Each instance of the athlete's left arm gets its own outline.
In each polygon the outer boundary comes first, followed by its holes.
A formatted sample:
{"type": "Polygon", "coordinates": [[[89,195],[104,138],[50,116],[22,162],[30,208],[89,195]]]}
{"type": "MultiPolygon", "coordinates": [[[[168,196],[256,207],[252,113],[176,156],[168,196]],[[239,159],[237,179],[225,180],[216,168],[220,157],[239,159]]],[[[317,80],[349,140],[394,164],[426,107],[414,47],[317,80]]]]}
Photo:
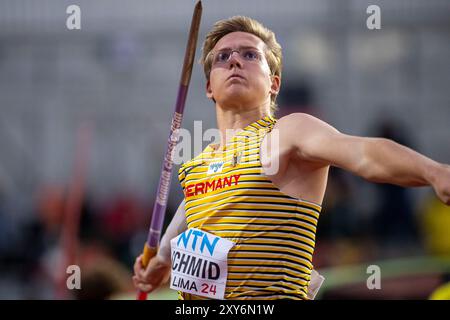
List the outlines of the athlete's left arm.
{"type": "Polygon", "coordinates": [[[431,185],[440,199],[450,206],[450,165],[439,163],[411,149],[385,138],[372,138],[347,135],[340,132],[328,124],[312,116],[301,113],[295,113],[280,119],[276,126],[280,129],[280,136],[282,143],[287,143],[298,161],[306,161],[326,165],[332,165],[342,168],[373,182],[396,184],[404,187],[421,186],[431,185]]]}

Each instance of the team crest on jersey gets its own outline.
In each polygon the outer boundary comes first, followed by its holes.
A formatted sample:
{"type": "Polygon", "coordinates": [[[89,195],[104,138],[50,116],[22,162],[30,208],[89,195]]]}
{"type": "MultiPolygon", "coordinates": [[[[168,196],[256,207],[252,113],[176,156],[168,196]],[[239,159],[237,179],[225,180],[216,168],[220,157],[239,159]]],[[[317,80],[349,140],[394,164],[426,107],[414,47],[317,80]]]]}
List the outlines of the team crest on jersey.
{"type": "Polygon", "coordinates": [[[209,164],[208,170],[207,174],[210,175],[210,174],[214,174],[222,172],[224,163],[223,161],[219,162],[214,162],[209,164]]]}

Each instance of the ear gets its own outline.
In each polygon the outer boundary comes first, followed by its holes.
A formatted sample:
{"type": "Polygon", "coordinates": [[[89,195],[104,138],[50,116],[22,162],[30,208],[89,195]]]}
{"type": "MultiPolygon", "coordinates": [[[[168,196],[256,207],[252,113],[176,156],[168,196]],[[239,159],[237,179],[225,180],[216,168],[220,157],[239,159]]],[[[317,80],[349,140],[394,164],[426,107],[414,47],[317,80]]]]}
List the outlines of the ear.
{"type": "Polygon", "coordinates": [[[212,92],[210,80],[207,80],[206,85],[206,95],[209,99],[213,99],[214,100],[213,94],[212,92]]]}
{"type": "Polygon", "coordinates": [[[280,90],[281,80],[280,82],[280,77],[276,75],[271,75],[271,86],[270,93],[273,94],[278,94],[280,90]]]}

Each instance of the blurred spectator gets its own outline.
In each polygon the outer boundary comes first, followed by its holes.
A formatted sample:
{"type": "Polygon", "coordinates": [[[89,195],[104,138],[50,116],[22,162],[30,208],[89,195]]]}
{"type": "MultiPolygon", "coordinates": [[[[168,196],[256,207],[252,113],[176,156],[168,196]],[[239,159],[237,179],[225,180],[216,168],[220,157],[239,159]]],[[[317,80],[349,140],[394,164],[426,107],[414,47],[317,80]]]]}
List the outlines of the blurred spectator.
{"type": "Polygon", "coordinates": [[[144,214],[148,211],[144,206],[133,194],[124,192],[112,199],[103,206],[101,214],[103,233],[106,239],[113,249],[117,257],[126,264],[131,266],[134,262],[135,256],[131,255],[130,251],[131,241],[136,231],[137,230],[147,223],[148,215],[144,214]]]}
{"type": "MultiPolygon", "coordinates": [[[[415,221],[413,204],[410,190],[399,186],[388,184],[375,184],[377,198],[374,216],[374,223],[375,233],[381,243],[389,245],[393,244],[401,246],[416,243],[418,239],[417,228],[415,221]]],[[[406,134],[400,125],[392,120],[385,119],[380,121],[376,129],[375,136],[390,139],[406,146],[411,146],[410,142],[406,134]]]]}
{"type": "Polygon", "coordinates": [[[1,259],[5,254],[8,249],[8,242],[10,226],[9,220],[4,208],[4,196],[2,188],[0,183],[0,261],[2,260],[1,259]]]}
{"type": "Polygon", "coordinates": [[[376,258],[379,251],[375,245],[373,240],[368,233],[368,227],[363,215],[357,209],[355,205],[356,187],[354,183],[353,178],[350,174],[338,168],[332,167],[330,171],[327,189],[317,233],[317,247],[314,259],[314,265],[318,268],[359,263],[372,260],[376,258]]]}
{"type": "Polygon", "coordinates": [[[340,169],[332,167],[330,170],[329,178],[321,216],[319,230],[321,238],[327,239],[348,238],[356,235],[363,227],[361,217],[356,211],[353,202],[353,195],[355,191],[351,183],[349,174],[340,169]]]}
{"type": "Polygon", "coordinates": [[[125,266],[116,259],[104,248],[95,245],[91,245],[83,248],[80,261],[81,277],[81,289],[73,291],[75,298],[79,300],[95,300],[118,299],[124,296],[131,295],[135,292],[132,282],[132,274],[125,266]]]}
{"type": "MultiPolygon", "coordinates": [[[[62,220],[64,211],[65,199],[65,191],[63,187],[55,185],[43,185],[37,191],[35,195],[35,213],[26,226],[24,232],[21,245],[19,250],[23,250],[23,273],[26,277],[31,276],[37,272],[39,275],[39,270],[42,263],[42,259],[50,252],[55,249],[58,245],[62,220]]],[[[46,273],[45,266],[43,272],[46,273]]]]}

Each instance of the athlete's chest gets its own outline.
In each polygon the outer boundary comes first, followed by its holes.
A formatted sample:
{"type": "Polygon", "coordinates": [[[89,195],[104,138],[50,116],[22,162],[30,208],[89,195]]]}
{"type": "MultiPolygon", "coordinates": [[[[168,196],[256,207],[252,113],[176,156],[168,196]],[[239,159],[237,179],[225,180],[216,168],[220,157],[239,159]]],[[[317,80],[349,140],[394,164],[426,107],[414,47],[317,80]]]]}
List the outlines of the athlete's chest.
{"type": "Polygon", "coordinates": [[[214,158],[188,173],[186,176],[185,189],[185,197],[187,202],[194,200],[208,199],[213,201],[224,192],[226,197],[232,190],[234,195],[244,192],[245,188],[251,187],[251,185],[264,180],[261,165],[259,159],[259,155],[246,151],[239,151],[223,158],[214,158]]]}

